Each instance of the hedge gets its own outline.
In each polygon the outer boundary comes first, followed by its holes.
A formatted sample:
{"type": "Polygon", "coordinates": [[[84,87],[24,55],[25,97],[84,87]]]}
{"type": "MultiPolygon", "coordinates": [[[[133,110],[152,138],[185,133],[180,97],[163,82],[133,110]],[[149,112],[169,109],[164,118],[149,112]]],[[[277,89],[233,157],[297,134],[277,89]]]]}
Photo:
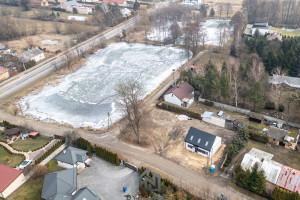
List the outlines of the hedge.
{"type": "Polygon", "coordinates": [[[88,141],[80,137],[80,138],[77,139],[77,146],[82,149],[85,150],[86,150],[89,152],[87,153],[89,156],[93,154],[93,148],[92,144],[88,141]]]}
{"type": "Polygon", "coordinates": [[[120,165],[120,161],[117,154],[111,152],[107,150],[106,149],[95,145],[95,150],[96,156],[97,156],[109,162],[118,166],[120,165]]]}
{"type": "Polygon", "coordinates": [[[285,189],[280,188],[277,186],[273,191],[271,195],[271,199],[274,200],[300,200],[300,196],[298,192],[292,192],[285,189]]]}
{"type": "Polygon", "coordinates": [[[250,139],[261,143],[267,144],[269,141],[269,137],[266,135],[260,134],[262,133],[257,132],[254,130],[248,129],[250,137],[250,139]]]}
{"type": "Polygon", "coordinates": [[[16,128],[17,126],[13,124],[11,124],[8,122],[4,120],[3,123],[3,125],[5,128],[6,129],[16,128]]]}
{"type": "Polygon", "coordinates": [[[178,113],[179,114],[183,114],[196,119],[202,120],[201,114],[199,113],[195,113],[197,112],[190,111],[186,109],[176,106],[164,103],[162,103],[162,105],[157,104],[156,106],[159,108],[160,108],[171,111],[172,112],[178,113]]]}
{"type": "Polygon", "coordinates": [[[46,152],[40,157],[37,159],[36,159],[35,163],[36,165],[40,163],[45,159],[52,153],[62,145],[64,144],[64,140],[62,140],[60,141],[53,146],[46,152]]]}
{"type": "Polygon", "coordinates": [[[214,102],[206,100],[204,101],[204,105],[210,106],[214,106],[214,102]]]}

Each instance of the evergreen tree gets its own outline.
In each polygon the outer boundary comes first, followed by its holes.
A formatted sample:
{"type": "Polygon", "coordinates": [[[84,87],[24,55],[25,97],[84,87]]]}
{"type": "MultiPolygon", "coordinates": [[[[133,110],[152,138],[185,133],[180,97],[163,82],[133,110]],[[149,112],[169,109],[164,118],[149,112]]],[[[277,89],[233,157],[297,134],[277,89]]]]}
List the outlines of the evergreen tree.
{"type": "Polygon", "coordinates": [[[203,3],[200,7],[200,12],[203,18],[205,18],[207,15],[207,10],[204,4],[203,3]]]}
{"type": "Polygon", "coordinates": [[[230,81],[229,76],[228,78],[225,72],[223,72],[221,76],[220,81],[221,96],[227,101],[230,96],[230,81]]]}
{"type": "Polygon", "coordinates": [[[217,73],[214,69],[208,68],[205,74],[205,82],[204,80],[205,86],[205,92],[209,98],[212,98],[214,96],[219,97],[220,95],[220,83],[219,78],[217,73]]]}
{"type": "Polygon", "coordinates": [[[215,11],[212,7],[210,11],[210,17],[214,17],[215,15],[215,11]]]}
{"type": "Polygon", "coordinates": [[[253,103],[253,110],[255,111],[259,111],[263,108],[264,104],[264,91],[262,86],[260,82],[256,82],[249,91],[248,96],[249,101],[253,103]]]}
{"type": "Polygon", "coordinates": [[[259,171],[258,169],[258,165],[256,162],[255,165],[253,167],[248,180],[248,184],[247,188],[251,191],[258,194],[262,194],[266,188],[266,178],[263,171],[259,171]]]}
{"type": "Polygon", "coordinates": [[[134,3],[133,8],[134,10],[138,10],[140,7],[140,3],[136,0],[134,3]]]}

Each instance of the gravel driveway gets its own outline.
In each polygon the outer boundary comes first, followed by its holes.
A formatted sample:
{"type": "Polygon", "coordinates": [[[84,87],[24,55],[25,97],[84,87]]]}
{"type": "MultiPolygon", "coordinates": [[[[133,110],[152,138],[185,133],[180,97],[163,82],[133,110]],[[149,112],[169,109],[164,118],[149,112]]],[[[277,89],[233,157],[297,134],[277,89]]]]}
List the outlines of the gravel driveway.
{"type": "Polygon", "coordinates": [[[138,173],[130,169],[123,166],[116,166],[94,156],[91,161],[90,167],[83,170],[78,176],[78,188],[81,188],[87,186],[93,190],[102,200],[120,200],[127,199],[123,196],[128,194],[133,195],[137,195],[139,177],[138,178],[138,173]],[[123,190],[123,186],[127,186],[127,190],[124,194],[123,190]]]}

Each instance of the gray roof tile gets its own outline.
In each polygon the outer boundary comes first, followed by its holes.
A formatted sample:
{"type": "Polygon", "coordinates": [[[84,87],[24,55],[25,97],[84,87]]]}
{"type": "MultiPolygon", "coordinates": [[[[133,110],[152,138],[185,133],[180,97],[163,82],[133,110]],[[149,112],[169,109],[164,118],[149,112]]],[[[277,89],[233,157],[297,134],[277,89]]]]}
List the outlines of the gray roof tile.
{"type": "Polygon", "coordinates": [[[210,151],[216,138],[216,136],[206,132],[200,130],[193,127],[190,127],[190,128],[187,135],[185,139],[185,142],[187,142],[203,149],[210,151]]]}
{"type": "Polygon", "coordinates": [[[85,162],[88,158],[88,156],[84,155],[88,152],[77,148],[71,147],[69,147],[66,149],[55,158],[55,160],[56,160],[73,165],[74,164],[78,162],[85,162]]]}

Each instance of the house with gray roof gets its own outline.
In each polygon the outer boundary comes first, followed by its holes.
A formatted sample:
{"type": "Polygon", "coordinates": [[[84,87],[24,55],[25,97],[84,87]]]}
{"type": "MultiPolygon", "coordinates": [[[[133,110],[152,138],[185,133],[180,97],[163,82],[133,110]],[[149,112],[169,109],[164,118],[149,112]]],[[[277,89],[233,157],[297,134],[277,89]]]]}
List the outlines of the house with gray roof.
{"type": "Polygon", "coordinates": [[[184,142],[184,148],[188,150],[199,154],[208,158],[211,158],[217,151],[221,146],[221,137],[216,136],[193,127],[190,127],[190,128],[184,142]]]}
{"type": "Polygon", "coordinates": [[[72,200],[84,200],[82,199],[91,200],[100,200],[99,196],[92,191],[89,187],[86,187],[82,188],[76,192],[72,198],[72,200]]]}
{"type": "Polygon", "coordinates": [[[36,47],[36,48],[31,49],[25,52],[20,55],[20,60],[21,58],[22,62],[28,62],[32,60],[36,62],[38,62],[44,59],[45,58],[44,53],[43,51],[36,47]]]}
{"type": "Polygon", "coordinates": [[[71,200],[72,198],[71,197],[75,192],[77,188],[77,168],[71,168],[73,169],[69,169],[56,172],[52,173],[46,174],[44,178],[42,193],[41,197],[46,200],[60,200],[64,199],[67,200],[71,200]]]}
{"type": "Polygon", "coordinates": [[[65,167],[63,168],[83,167],[83,168],[85,167],[85,163],[88,159],[89,157],[85,154],[88,152],[77,148],[72,147],[68,147],[68,148],[64,150],[54,159],[58,161],[58,166],[65,167]]]}

